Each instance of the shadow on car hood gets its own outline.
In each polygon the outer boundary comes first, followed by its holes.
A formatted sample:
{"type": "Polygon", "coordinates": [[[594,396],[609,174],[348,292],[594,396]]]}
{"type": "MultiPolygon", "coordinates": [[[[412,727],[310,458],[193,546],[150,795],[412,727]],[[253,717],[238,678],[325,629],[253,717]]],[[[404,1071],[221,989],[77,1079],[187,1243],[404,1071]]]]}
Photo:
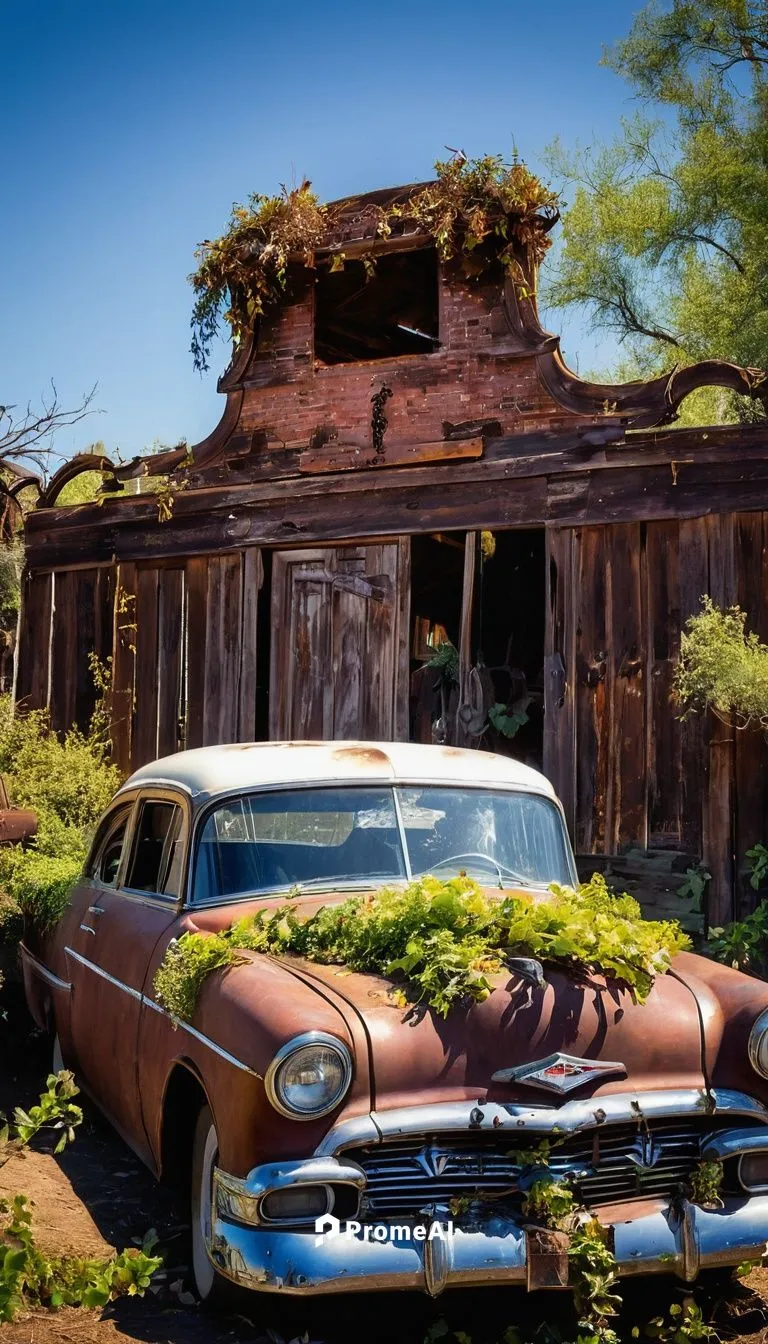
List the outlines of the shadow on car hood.
{"type": "Polygon", "coordinates": [[[583,1060],[610,1062],[620,1067],[561,1095],[585,1096],[663,1087],[702,1088],[705,1083],[702,1067],[702,1032],[697,998],[682,979],[671,974],[658,978],[645,1004],[639,1004],[599,975],[580,982],[545,966],[543,988],[506,971],[493,978],[494,990],[483,1002],[454,1008],[445,1019],[428,1009],[404,1008],[397,1001],[396,986],[384,978],[289,958],[283,960],[306,979],[321,983],[363,1022],[370,1046],[375,1104],[378,1108],[464,1098],[556,1104],[554,1091],[516,1080],[494,1081],[493,1074],[546,1059],[559,1052],[583,1060]]]}

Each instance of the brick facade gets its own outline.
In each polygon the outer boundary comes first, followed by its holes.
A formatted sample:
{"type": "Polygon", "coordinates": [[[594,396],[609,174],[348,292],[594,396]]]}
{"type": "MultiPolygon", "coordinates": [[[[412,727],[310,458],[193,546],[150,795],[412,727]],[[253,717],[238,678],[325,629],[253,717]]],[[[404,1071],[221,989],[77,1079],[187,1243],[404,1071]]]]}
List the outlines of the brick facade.
{"type": "Polygon", "coordinates": [[[306,285],[294,301],[262,319],[251,358],[222,380],[222,390],[245,389],[237,432],[266,435],[270,449],[307,447],[315,436],[361,446],[370,444],[371,396],[385,384],[393,393],[386,406],[388,443],[422,443],[444,439],[447,425],[480,420],[496,423],[496,432],[504,435],[573,425],[575,417],[552,399],[539,379],[535,355],[521,346],[509,320],[502,286],[473,288],[443,270],[439,277],[439,350],[431,353],[324,366],[314,359],[312,284],[306,285]]]}

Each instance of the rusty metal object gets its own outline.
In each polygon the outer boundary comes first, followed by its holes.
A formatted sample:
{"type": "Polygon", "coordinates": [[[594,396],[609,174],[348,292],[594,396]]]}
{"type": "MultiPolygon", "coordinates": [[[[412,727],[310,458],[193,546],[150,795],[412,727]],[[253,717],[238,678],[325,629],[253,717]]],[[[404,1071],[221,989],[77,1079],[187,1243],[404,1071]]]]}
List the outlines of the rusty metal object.
{"type": "Polygon", "coordinates": [[[0,845],[7,844],[19,843],[32,838],[36,834],[38,821],[36,813],[30,810],[11,808],[1,808],[0,813],[0,845]]]}

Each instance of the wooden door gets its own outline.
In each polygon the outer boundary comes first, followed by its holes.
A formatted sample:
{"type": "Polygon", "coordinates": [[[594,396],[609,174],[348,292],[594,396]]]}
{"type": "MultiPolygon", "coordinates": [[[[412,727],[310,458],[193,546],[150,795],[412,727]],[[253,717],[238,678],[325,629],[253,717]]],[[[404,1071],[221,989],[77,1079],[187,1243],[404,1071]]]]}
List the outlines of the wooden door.
{"type": "Polygon", "coordinates": [[[270,690],[270,735],[272,739],[401,739],[407,737],[407,692],[409,593],[409,542],[402,539],[382,544],[282,552],[274,555],[272,589],[272,637],[270,690]]]}

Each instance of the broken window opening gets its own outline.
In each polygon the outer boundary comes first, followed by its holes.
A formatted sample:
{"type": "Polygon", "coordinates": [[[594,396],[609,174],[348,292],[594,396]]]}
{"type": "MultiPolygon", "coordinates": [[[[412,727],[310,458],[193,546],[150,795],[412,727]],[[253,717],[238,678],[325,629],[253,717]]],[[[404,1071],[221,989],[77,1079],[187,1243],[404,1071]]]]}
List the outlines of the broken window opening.
{"type": "Polygon", "coordinates": [[[347,260],[342,270],[331,271],[329,262],[318,268],[315,292],[315,358],[317,363],[328,365],[433,353],[439,347],[438,308],[438,265],[434,247],[401,253],[383,254],[376,259],[372,273],[368,274],[363,260],[347,260]]]}

